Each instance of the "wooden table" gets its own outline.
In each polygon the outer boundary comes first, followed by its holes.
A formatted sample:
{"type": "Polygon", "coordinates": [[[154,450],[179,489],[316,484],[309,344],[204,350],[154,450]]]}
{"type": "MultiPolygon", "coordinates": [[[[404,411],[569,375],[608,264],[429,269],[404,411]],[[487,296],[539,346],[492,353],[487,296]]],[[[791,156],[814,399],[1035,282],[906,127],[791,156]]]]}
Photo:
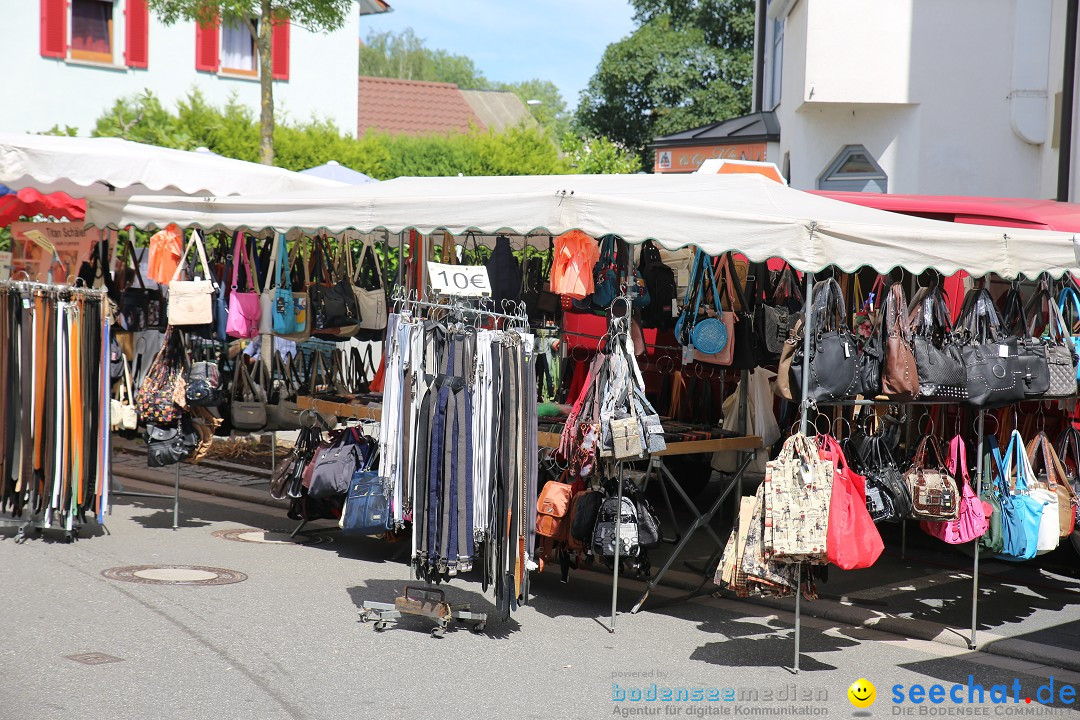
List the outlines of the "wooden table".
{"type": "Polygon", "coordinates": [[[341,418],[350,418],[381,421],[381,406],[371,406],[325,400],[307,396],[297,396],[297,403],[300,408],[314,410],[321,413],[333,414],[341,418]]]}

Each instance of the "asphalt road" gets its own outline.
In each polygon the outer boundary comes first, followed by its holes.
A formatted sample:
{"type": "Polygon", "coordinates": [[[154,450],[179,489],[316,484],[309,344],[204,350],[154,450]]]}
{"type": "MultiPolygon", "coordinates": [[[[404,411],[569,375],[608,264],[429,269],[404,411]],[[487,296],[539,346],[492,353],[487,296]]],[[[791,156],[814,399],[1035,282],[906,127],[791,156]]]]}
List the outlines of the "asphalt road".
{"type": "MultiPolygon", "coordinates": [[[[182,528],[171,530],[171,505],[165,501],[121,501],[103,533],[69,546],[45,539],[15,545],[8,530],[0,541],[2,632],[0,636],[0,719],[95,717],[115,719],[228,718],[278,719],[493,717],[538,718],[765,716],[851,717],[847,686],[862,677],[877,685],[877,700],[867,711],[874,717],[985,712],[986,716],[1080,716],[1068,703],[1052,709],[1022,702],[1054,675],[1056,697],[1064,685],[1080,686],[1080,675],[952,647],[807,619],[803,622],[801,674],[792,674],[792,617],[782,612],[710,597],[618,618],[614,635],[601,625],[610,609],[610,581],[597,573],[578,573],[564,586],[552,571],[535,579],[533,600],[506,625],[489,624],[484,635],[452,630],[443,640],[429,636],[430,622],[412,617],[382,633],[358,621],[357,610],[364,600],[391,601],[408,579],[405,565],[392,559],[402,546],[340,537],[318,545],[274,545],[227,541],[211,532],[231,528],[287,528],[292,523],[272,509],[229,500],[189,495],[183,499],[182,528]],[[121,565],[178,564],[228,568],[248,575],[243,582],[216,586],[170,586],[128,583],[102,577],[102,571],[121,565]],[[893,686],[922,686],[962,684],[965,701],[969,675],[988,692],[986,705],[893,702],[893,686]],[[635,687],[649,694],[655,682],[658,691],[715,693],[720,701],[632,701],[635,687]],[[1011,697],[1015,680],[1020,682],[1020,704],[990,705],[991,686],[1006,683],[1011,697]],[[87,666],[66,656],[99,652],[120,660],[87,666]]],[[[451,601],[490,606],[478,583],[456,580],[446,588],[451,601]]],[[[628,611],[641,587],[627,581],[619,605],[628,611]]]]}

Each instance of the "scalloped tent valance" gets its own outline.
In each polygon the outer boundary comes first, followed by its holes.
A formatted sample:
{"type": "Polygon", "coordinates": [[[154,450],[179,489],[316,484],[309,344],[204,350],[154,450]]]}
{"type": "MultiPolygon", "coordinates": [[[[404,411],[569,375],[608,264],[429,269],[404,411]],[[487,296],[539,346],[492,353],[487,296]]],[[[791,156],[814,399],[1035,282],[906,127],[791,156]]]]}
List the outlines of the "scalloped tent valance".
{"type": "Polygon", "coordinates": [[[868,265],[883,273],[899,266],[916,273],[932,267],[947,275],[963,270],[978,276],[993,272],[1003,277],[1036,276],[1045,271],[1057,276],[1080,266],[1073,234],[1056,232],[953,224],[880,211],[804,193],[755,175],[640,175],[402,178],[377,184],[309,193],[281,193],[242,197],[190,198],[151,196],[89,198],[86,224],[98,227],[152,227],[174,222],[183,227],[266,229],[340,232],[349,229],[361,231],[414,229],[425,234],[442,229],[459,236],[471,230],[489,234],[505,230],[521,236],[537,230],[558,234],[576,228],[594,236],[613,232],[634,243],[653,240],[670,249],[693,244],[714,255],[733,249],[757,261],[779,256],[801,271],[819,271],[833,264],[849,271],[868,265]]]}
{"type": "Polygon", "coordinates": [[[221,157],[213,154],[170,149],[113,138],[89,138],[11,134],[0,133],[0,183],[16,190],[29,187],[44,193],[64,192],[74,197],[111,192],[118,195],[150,194],[225,195],[326,190],[344,186],[343,183],[293,172],[280,168],[221,157]]]}

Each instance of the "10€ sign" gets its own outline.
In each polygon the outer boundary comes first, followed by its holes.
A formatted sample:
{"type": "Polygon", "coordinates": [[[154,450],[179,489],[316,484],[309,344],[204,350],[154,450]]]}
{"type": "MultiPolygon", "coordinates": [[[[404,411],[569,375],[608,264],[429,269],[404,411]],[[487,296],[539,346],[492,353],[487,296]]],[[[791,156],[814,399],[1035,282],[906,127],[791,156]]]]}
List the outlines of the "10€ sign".
{"type": "Polygon", "coordinates": [[[465,296],[491,296],[490,280],[485,266],[475,266],[453,265],[428,262],[428,272],[431,286],[438,294],[465,296]]]}

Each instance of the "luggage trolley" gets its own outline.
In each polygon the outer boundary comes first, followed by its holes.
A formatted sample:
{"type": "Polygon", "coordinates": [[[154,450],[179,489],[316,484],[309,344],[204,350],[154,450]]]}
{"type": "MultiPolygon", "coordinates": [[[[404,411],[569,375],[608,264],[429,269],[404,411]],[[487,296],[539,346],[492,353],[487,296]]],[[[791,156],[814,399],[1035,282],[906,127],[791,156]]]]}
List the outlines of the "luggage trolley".
{"type": "Polygon", "coordinates": [[[403,615],[411,615],[431,618],[437,625],[430,631],[433,637],[440,638],[444,636],[451,619],[469,625],[472,632],[479,633],[486,628],[487,613],[471,612],[469,604],[458,604],[452,605],[446,601],[444,590],[428,587],[405,586],[402,596],[397,597],[393,604],[368,601],[363,602],[363,609],[359,610],[360,621],[365,623],[374,620],[374,630],[381,631],[386,629],[403,615]]]}

